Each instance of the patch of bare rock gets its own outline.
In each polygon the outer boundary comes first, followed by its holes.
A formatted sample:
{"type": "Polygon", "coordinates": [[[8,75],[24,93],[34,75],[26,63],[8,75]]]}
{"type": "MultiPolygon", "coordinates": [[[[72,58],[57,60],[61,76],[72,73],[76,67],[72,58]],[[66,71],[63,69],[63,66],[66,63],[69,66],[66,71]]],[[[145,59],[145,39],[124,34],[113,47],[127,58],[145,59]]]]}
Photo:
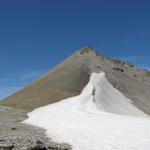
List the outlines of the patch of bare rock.
{"type": "Polygon", "coordinates": [[[71,146],[67,144],[62,143],[62,144],[55,143],[50,139],[46,137],[45,132],[43,129],[21,123],[20,122],[26,119],[27,116],[26,115],[27,112],[23,110],[12,108],[0,106],[0,150],[71,150],[71,146]]]}

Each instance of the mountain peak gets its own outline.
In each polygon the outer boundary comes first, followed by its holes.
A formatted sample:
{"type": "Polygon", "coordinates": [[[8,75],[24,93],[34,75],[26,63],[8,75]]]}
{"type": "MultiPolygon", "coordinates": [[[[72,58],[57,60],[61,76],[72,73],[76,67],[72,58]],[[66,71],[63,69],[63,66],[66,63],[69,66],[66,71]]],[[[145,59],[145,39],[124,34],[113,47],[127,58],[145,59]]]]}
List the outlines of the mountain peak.
{"type": "Polygon", "coordinates": [[[90,54],[94,54],[94,56],[99,56],[104,57],[104,55],[100,52],[94,49],[93,47],[89,46],[90,47],[85,47],[80,49],[78,52],[81,56],[82,55],[87,54],[85,55],[90,54]]]}
{"type": "Polygon", "coordinates": [[[0,105],[11,106],[26,109],[30,111],[38,107],[54,103],[67,98],[74,96],[79,95],[89,80],[90,74],[94,72],[98,73],[99,72],[104,71],[109,82],[120,91],[125,94],[125,96],[132,100],[135,105],[146,113],[150,114],[150,104],[149,100],[150,94],[149,90],[150,88],[150,75],[144,71],[135,68],[121,61],[111,59],[101,53],[102,52],[97,51],[91,47],[86,47],[79,50],[66,59],[47,74],[23,89],[5,99],[4,101],[0,102],[0,105]]]}
{"type": "Polygon", "coordinates": [[[80,52],[81,54],[88,53],[92,51],[96,51],[91,47],[89,46],[90,47],[85,47],[80,50],[80,52]]]}

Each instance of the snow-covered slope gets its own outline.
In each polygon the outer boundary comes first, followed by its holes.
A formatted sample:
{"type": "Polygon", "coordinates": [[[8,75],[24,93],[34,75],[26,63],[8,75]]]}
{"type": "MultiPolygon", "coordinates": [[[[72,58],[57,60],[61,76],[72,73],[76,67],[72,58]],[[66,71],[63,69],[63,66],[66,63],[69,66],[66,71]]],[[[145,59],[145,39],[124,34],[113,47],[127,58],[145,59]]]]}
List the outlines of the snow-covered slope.
{"type": "Polygon", "coordinates": [[[150,120],[148,116],[143,112],[137,108],[133,105],[131,100],[127,99],[123,94],[116,89],[112,87],[105,77],[105,73],[101,72],[102,73],[94,73],[92,74],[89,82],[80,95],[78,96],[63,100],[57,103],[49,105],[39,108],[28,114],[29,118],[24,122],[26,123],[41,127],[47,130],[47,135],[57,142],[65,142],[71,144],[75,150],[149,150],[150,144],[150,120]]]}

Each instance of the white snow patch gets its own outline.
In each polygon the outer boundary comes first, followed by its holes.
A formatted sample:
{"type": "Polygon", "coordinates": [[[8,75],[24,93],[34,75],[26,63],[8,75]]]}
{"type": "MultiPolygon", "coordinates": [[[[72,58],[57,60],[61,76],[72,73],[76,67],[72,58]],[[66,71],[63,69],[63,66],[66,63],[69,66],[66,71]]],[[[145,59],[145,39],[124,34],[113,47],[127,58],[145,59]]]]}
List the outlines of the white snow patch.
{"type": "Polygon", "coordinates": [[[131,102],[131,100],[127,99],[123,94],[113,87],[107,80],[104,73],[94,73],[92,74],[89,82],[80,95],[78,96],[66,99],[54,104],[49,105],[36,109],[32,112],[28,114],[29,118],[23,122],[33,125],[46,129],[48,136],[57,142],[63,143],[67,143],[71,144],[74,150],[150,150],[150,120],[148,116],[143,112],[134,106],[131,102]]]}

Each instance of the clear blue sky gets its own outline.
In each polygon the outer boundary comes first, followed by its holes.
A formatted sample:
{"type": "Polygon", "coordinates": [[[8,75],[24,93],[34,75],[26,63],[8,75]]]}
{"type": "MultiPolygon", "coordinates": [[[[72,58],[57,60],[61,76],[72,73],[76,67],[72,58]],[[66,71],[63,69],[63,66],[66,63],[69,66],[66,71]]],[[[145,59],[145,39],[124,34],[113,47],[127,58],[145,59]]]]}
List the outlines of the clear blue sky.
{"type": "Polygon", "coordinates": [[[90,44],[94,48],[101,51],[108,56],[116,58],[120,58],[132,62],[138,66],[146,68],[150,68],[150,0],[140,0],[4,0],[0,2],[0,99],[5,97],[28,84],[32,81],[37,78],[43,73],[49,70],[58,63],[75,51],[90,44]]]}

